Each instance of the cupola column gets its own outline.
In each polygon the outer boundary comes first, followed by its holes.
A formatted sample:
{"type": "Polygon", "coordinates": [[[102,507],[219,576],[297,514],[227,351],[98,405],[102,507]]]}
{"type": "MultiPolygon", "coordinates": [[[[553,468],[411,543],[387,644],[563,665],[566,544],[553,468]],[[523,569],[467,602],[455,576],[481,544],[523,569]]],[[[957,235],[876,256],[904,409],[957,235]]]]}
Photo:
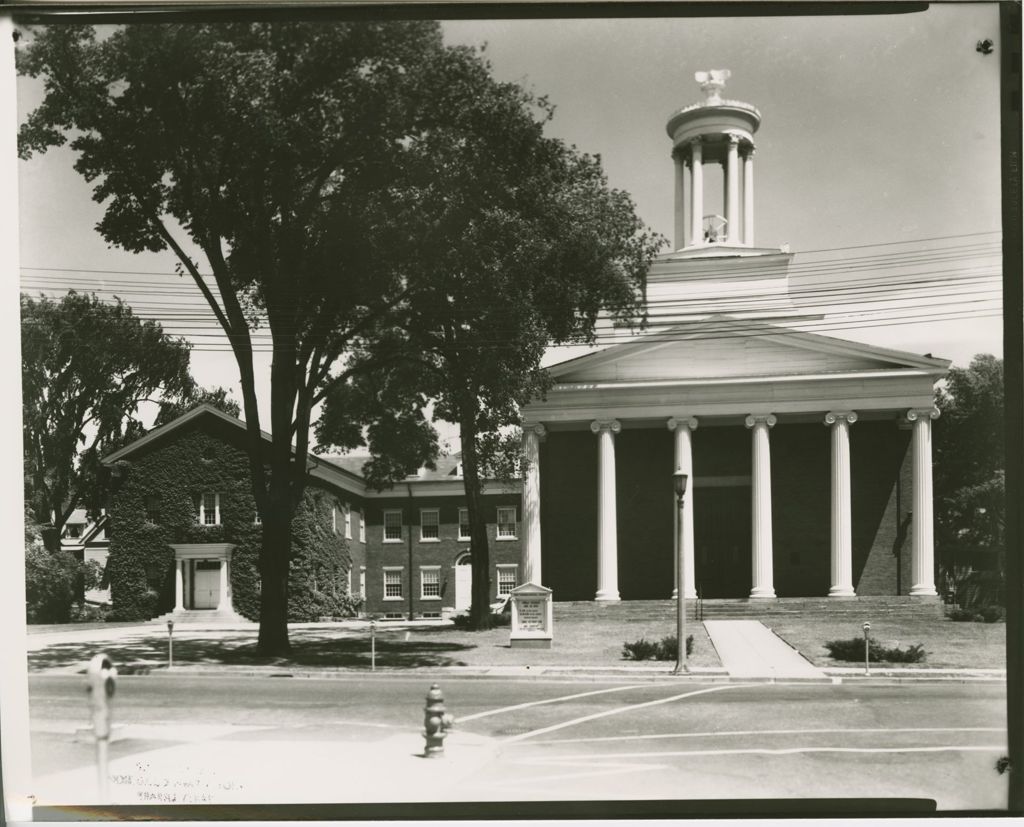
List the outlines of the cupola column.
{"type": "Polygon", "coordinates": [[[728,141],[725,175],[725,207],[727,223],[727,239],[731,244],[740,242],[739,223],[740,208],[739,203],[739,160],[738,155],[739,137],[733,134],[729,134],[728,141]]]}
{"type": "Polygon", "coordinates": [[[682,249],[685,245],[684,185],[685,166],[681,151],[677,149],[673,153],[675,173],[675,211],[674,234],[674,245],[676,250],[682,249]]]}
{"type": "Polygon", "coordinates": [[[700,138],[691,140],[691,211],[690,215],[691,221],[691,245],[698,245],[703,243],[703,175],[702,143],[700,138]]]}
{"type": "Polygon", "coordinates": [[[754,246],[754,216],[753,201],[754,193],[753,160],[755,152],[754,146],[750,146],[745,154],[744,169],[744,189],[743,198],[744,202],[743,243],[749,246],[754,246]]]}

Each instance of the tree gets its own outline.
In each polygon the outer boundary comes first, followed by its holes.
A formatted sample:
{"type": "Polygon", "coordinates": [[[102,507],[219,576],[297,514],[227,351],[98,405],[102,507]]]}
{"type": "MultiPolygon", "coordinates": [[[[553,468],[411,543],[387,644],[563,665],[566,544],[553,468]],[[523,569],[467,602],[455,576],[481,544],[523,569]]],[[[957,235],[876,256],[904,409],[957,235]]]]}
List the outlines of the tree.
{"type": "Polygon", "coordinates": [[[287,595],[291,518],[305,490],[310,417],[332,372],[350,373],[343,357],[416,288],[394,265],[389,249],[396,232],[397,194],[389,184],[405,150],[406,116],[425,57],[443,47],[438,24],[424,21],[351,23],[265,23],[128,25],[99,40],[90,26],[54,25],[24,39],[17,59],[20,73],[45,79],[45,98],[23,124],[18,140],[22,158],[68,141],[79,156],[74,167],[94,185],[94,198],[106,207],[97,229],[109,243],[132,252],[170,250],[203,295],[228,340],[239,369],[253,494],[263,519],[259,651],[270,656],[288,653],[287,595]],[[268,328],[272,350],[269,453],[263,449],[254,378],[252,328],[268,328]]]}
{"type": "MultiPolygon", "coordinates": [[[[418,288],[396,318],[394,336],[377,340],[363,357],[398,372],[390,386],[416,390],[434,402],[434,415],[458,425],[461,435],[463,476],[470,527],[473,577],[471,623],[478,628],[489,621],[489,549],[481,497],[485,476],[507,476],[520,455],[520,438],[508,428],[519,424],[519,408],[545,391],[549,380],[539,364],[550,343],[592,343],[598,316],[604,311],[620,322],[632,322],[639,312],[645,274],[663,239],[644,228],[627,194],[609,188],[599,161],[544,135],[544,125],[553,115],[553,106],[516,85],[495,82],[488,63],[469,48],[437,52],[417,80],[424,105],[414,113],[397,182],[404,206],[394,252],[418,288]]],[[[335,382],[327,396],[318,439],[332,442],[333,409],[350,407],[362,378],[335,382]]],[[[379,373],[372,378],[376,388],[386,382],[379,373]]]]}
{"type": "Polygon", "coordinates": [[[189,371],[189,347],[184,341],[167,336],[156,322],[139,320],[121,301],[112,304],[72,291],[61,299],[21,297],[23,434],[26,499],[38,523],[52,525],[47,546],[54,550],[66,519],[80,503],[95,505],[98,494],[95,472],[104,451],[143,433],[136,416],[139,403],[171,398],[190,392],[193,383],[189,371]]]}
{"type": "Polygon", "coordinates": [[[939,391],[938,404],[942,412],[935,424],[935,466],[936,530],[940,559],[948,570],[971,563],[1005,571],[1004,524],[1004,461],[1003,362],[988,353],[974,356],[968,368],[951,368],[945,388],[939,391]]]}

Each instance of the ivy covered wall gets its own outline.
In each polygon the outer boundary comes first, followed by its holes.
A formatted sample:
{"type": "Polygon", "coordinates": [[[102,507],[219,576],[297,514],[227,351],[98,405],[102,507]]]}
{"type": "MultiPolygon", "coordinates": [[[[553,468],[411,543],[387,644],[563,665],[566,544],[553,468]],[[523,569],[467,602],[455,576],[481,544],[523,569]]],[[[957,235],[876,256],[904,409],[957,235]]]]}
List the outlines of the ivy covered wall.
{"type": "MultiPolygon", "coordinates": [[[[249,619],[258,620],[260,583],[258,562],[262,531],[256,516],[245,452],[213,423],[213,428],[186,428],[114,465],[110,549],[106,572],[110,583],[114,618],[125,620],[147,619],[174,609],[174,553],[170,543],[234,543],[230,574],[233,609],[249,619]],[[197,502],[203,493],[219,493],[220,525],[200,525],[197,502]]],[[[332,528],[332,508],[337,507],[340,516],[342,503],[334,493],[310,483],[292,522],[293,541],[289,583],[289,621],[308,621],[354,614],[360,602],[349,595],[350,542],[332,528]]]]}

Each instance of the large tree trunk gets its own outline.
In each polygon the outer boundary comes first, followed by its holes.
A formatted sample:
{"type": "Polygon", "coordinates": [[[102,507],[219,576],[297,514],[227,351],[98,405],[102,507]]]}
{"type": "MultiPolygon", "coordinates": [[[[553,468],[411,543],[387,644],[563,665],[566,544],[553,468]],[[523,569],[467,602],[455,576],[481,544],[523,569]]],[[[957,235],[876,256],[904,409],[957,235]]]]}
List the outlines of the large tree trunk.
{"type": "Polygon", "coordinates": [[[490,605],[489,546],[481,492],[480,471],[476,449],[476,430],[474,416],[463,416],[460,426],[464,487],[467,508],[470,525],[472,581],[470,619],[471,628],[478,629],[488,628],[490,624],[490,605]]]}
{"type": "Polygon", "coordinates": [[[286,656],[291,652],[288,634],[288,578],[291,553],[291,524],[292,512],[290,495],[287,487],[272,480],[271,491],[262,517],[263,525],[260,564],[261,591],[258,647],[258,652],[265,656],[286,656]],[[284,496],[279,492],[276,488],[282,488],[284,496]]]}

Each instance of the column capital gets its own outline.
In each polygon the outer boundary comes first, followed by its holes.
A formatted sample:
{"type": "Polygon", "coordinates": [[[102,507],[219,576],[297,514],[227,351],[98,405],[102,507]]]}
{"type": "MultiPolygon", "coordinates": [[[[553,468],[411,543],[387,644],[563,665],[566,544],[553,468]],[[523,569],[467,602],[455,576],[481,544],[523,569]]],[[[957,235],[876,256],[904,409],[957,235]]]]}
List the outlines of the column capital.
{"type": "Polygon", "coordinates": [[[692,138],[689,138],[686,143],[688,143],[692,147],[701,147],[703,144],[703,136],[698,135],[692,138]]]}
{"type": "Polygon", "coordinates": [[[922,408],[912,408],[906,411],[905,418],[908,422],[914,422],[920,419],[929,420],[937,419],[941,413],[936,406],[922,408]]]}
{"type": "Polygon", "coordinates": [[[727,140],[730,145],[738,145],[744,136],[734,132],[726,133],[727,140]]]}
{"type": "Polygon", "coordinates": [[[834,425],[839,422],[845,422],[851,425],[857,421],[858,417],[857,413],[852,411],[830,411],[825,415],[823,424],[830,425],[834,425]]]}
{"type": "Polygon", "coordinates": [[[765,424],[770,428],[776,424],[778,418],[773,414],[752,414],[747,416],[745,420],[745,426],[748,428],[752,428],[757,424],[765,424]]]}
{"type": "Polygon", "coordinates": [[[597,434],[603,430],[607,430],[614,434],[620,433],[622,427],[620,422],[615,419],[610,419],[608,420],[595,420],[591,422],[590,427],[591,431],[595,434],[597,434]]]}
{"type": "Polygon", "coordinates": [[[686,416],[674,416],[667,420],[667,427],[670,431],[674,431],[678,428],[686,428],[692,431],[697,429],[699,423],[698,418],[686,416]]]}
{"type": "Polygon", "coordinates": [[[547,434],[547,430],[544,424],[537,422],[524,421],[521,427],[524,435],[532,434],[543,441],[547,434]]]}
{"type": "Polygon", "coordinates": [[[748,159],[752,159],[756,154],[756,147],[752,144],[748,144],[743,147],[743,155],[748,159]]]}

